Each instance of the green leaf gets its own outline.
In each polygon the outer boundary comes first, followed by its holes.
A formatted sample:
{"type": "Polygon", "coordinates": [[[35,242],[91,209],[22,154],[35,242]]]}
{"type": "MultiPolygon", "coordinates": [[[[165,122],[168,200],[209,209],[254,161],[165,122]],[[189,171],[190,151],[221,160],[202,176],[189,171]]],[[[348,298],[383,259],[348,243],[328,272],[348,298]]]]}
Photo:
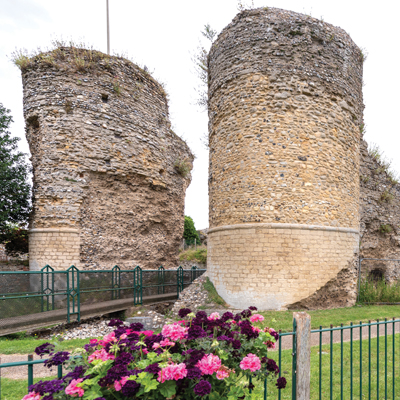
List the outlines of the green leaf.
{"type": "Polygon", "coordinates": [[[165,382],[160,384],[159,386],[159,390],[162,395],[166,397],[164,398],[169,398],[175,395],[176,393],[176,383],[173,381],[165,381],[165,382]]]}
{"type": "Polygon", "coordinates": [[[92,386],[89,390],[85,390],[84,397],[83,395],[83,400],[94,400],[99,397],[102,397],[101,387],[98,385],[94,386],[92,386]]]}
{"type": "Polygon", "coordinates": [[[153,374],[147,373],[148,372],[143,372],[139,374],[136,380],[136,381],[141,384],[144,388],[144,392],[147,393],[157,388],[159,384],[157,380],[153,378],[153,374]]]}
{"type": "Polygon", "coordinates": [[[146,360],[142,360],[136,363],[138,369],[145,369],[149,364],[150,366],[151,362],[149,359],[144,359],[146,360]]]}

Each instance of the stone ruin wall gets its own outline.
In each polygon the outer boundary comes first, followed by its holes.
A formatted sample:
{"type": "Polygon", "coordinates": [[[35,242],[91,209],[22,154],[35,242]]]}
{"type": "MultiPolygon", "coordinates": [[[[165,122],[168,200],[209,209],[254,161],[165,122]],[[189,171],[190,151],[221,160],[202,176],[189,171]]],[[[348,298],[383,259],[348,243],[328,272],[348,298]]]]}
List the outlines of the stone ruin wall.
{"type": "Polygon", "coordinates": [[[162,87],[146,72],[128,60],[108,56],[98,52],[72,48],[61,48],[34,58],[22,74],[26,135],[32,155],[33,173],[33,212],[30,223],[30,270],[39,270],[47,263],[56,269],[65,269],[73,264],[82,269],[110,269],[116,264],[123,268],[132,268],[138,265],[146,269],[159,267],[176,268],[178,261],[178,249],[183,232],[185,191],[190,182],[193,156],[186,143],[171,130],[166,96],[162,87]],[[180,174],[175,165],[177,161],[185,163],[188,174],[180,174]]]}
{"type": "MultiPolygon", "coordinates": [[[[400,259],[400,186],[389,175],[381,162],[369,154],[366,141],[361,141],[360,191],[360,258],[400,259]],[[383,228],[388,226],[388,232],[383,228]]],[[[389,282],[398,281],[400,277],[400,262],[364,260],[361,266],[361,277],[371,279],[385,278],[389,282]]]]}
{"type": "Polygon", "coordinates": [[[208,234],[208,267],[209,275],[220,295],[231,305],[237,307],[255,305],[262,309],[279,309],[289,307],[329,307],[355,304],[360,215],[359,208],[360,129],[363,114],[362,87],[362,72],[363,58],[360,50],[343,30],[306,15],[272,8],[241,12],[221,33],[212,46],[209,56],[209,119],[210,163],[209,167],[210,227],[208,234]]]}

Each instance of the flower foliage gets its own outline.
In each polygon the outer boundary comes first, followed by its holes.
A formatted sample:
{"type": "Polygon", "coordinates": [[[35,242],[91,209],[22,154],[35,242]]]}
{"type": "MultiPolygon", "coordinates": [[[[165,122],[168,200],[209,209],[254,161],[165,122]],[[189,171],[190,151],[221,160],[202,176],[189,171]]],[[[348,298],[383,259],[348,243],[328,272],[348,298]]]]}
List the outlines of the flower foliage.
{"type": "Polygon", "coordinates": [[[179,322],[165,325],[159,335],[151,331],[143,331],[142,324],[132,324],[128,327],[118,320],[114,320],[109,324],[116,329],[99,340],[93,339],[82,349],[77,349],[71,354],[64,352],[54,353],[54,347],[47,343],[35,349],[37,354],[50,356],[46,363],[48,367],[62,365],[70,371],[60,379],[36,383],[29,388],[30,392],[22,400],[50,400],[79,398],[83,400],[174,399],[226,399],[230,400],[255,398],[248,389],[258,380],[270,379],[279,390],[286,387],[285,377],[279,377],[279,369],[274,360],[267,358],[268,349],[274,347],[280,335],[272,328],[261,329],[252,323],[262,321],[262,315],[252,313],[257,309],[252,308],[235,315],[229,312],[222,314],[214,313],[209,316],[203,311],[193,314],[189,309],[185,309],[179,314],[185,319],[179,322]]]}

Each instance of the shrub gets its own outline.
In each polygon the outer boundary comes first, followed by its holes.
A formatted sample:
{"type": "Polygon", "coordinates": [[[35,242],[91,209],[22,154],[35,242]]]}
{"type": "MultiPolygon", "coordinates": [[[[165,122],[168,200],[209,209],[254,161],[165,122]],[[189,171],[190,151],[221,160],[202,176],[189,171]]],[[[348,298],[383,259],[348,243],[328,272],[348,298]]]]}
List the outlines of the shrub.
{"type": "Polygon", "coordinates": [[[84,399],[100,399],[110,400],[183,398],[187,400],[215,398],[233,400],[249,395],[249,381],[251,377],[253,384],[266,378],[271,381],[275,381],[280,390],[286,386],[285,377],[278,378],[279,368],[274,360],[267,358],[268,348],[274,348],[280,335],[272,328],[266,328],[262,330],[252,323],[264,319],[260,314],[253,314],[250,308],[235,316],[229,312],[222,314],[214,313],[209,316],[203,311],[193,314],[190,309],[181,309],[179,314],[183,321],[165,325],[159,335],[151,331],[143,331],[143,324],[134,323],[127,327],[119,320],[111,320],[110,325],[116,329],[101,340],[93,339],[82,349],[76,349],[71,355],[67,352],[54,353],[54,346],[48,343],[39,346],[35,351],[40,356],[47,354],[51,357],[44,364],[49,367],[63,365],[72,371],[60,379],[37,383],[29,387],[30,392],[24,399],[42,398],[44,396],[67,399],[78,396],[84,399]],[[76,359],[75,355],[80,355],[82,359],[76,359]]]}
{"type": "Polygon", "coordinates": [[[383,202],[391,203],[394,197],[393,193],[392,195],[388,190],[386,190],[381,194],[380,199],[380,201],[383,202]]]}
{"type": "Polygon", "coordinates": [[[205,247],[200,247],[196,249],[198,250],[193,249],[189,249],[180,253],[179,258],[182,261],[197,261],[201,263],[205,264],[207,260],[207,248],[205,247]]]}
{"type": "Polygon", "coordinates": [[[195,228],[194,222],[192,218],[189,216],[185,216],[184,225],[184,231],[183,236],[187,243],[191,244],[194,243],[194,239],[196,239],[196,243],[199,244],[201,243],[199,235],[195,228]]]}
{"type": "Polygon", "coordinates": [[[11,228],[4,231],[0,236],[0,243],[5,243],[5,250],[8,255],[13,257],[29,253],[29,247],[28,230],[18,227],[14,227],[16,228],[11,228]]]}

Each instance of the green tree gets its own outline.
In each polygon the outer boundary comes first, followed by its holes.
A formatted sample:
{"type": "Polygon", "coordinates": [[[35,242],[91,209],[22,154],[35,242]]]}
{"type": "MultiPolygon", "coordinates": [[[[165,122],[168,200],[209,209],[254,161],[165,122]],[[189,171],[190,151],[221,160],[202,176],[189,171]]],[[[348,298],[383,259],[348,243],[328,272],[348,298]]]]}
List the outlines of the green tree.
{"type": "Polygon", "coordinates": [[[9,129],[10,125],[13,121],[10,111],[0,103],[0,243],[10,239],[10,231],[16,231],[16,226],[22,226],[26,225],[31,209],[30,196],[30,185],[28,181],[28,176],[31,169],[26,161],[25,154],[17,151],[19,138],[16,137],[12,138],[9,129]]]}
{"type": "Polygon", "coordinates": [[[198,233],[195,228],[194,222],[192,218],[188,216],[185,216],[184,227],[184,232],[183,236],[187,244],[193,244],[195,239],[196,239],[197,244],[200,244],[200,238],[198,233]]]}

